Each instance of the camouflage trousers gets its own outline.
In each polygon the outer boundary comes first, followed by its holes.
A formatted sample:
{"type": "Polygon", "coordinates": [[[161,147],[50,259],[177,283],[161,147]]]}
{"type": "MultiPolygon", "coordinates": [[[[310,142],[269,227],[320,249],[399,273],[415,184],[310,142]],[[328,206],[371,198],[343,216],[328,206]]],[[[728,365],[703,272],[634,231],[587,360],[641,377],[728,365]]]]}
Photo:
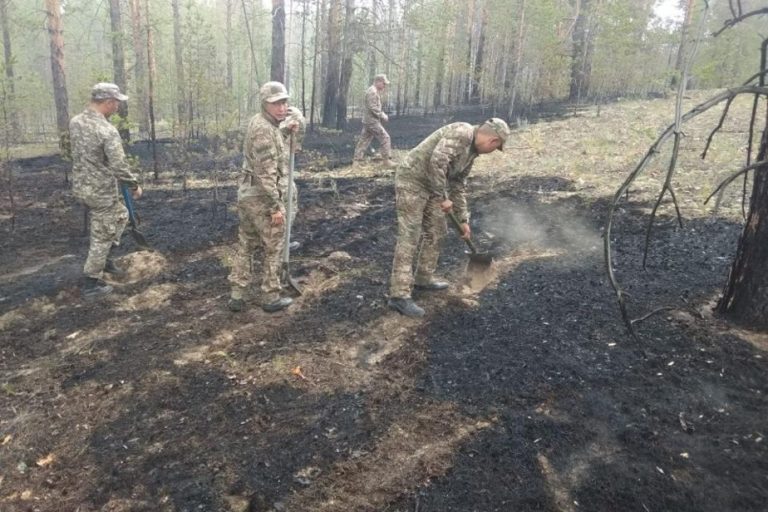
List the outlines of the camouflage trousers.
{"type": "Polygon", "coordinates": [[[407,298],[411,296],[411,289],[414,282],[414,277],[412,269],[414,257],[418,251],[415,281],[425,283],[430,281],[436,268],[440,251],[440,243],[447,230],[446,219],[440,207],[441,199],[433,197],[427,192],[412,185],[404,186],[396,183],[396,207],[398,230],[390,280],[390,298],[407,298]]]}
{"type": "Polygon", "coordinates": [[[372,124],[364,124],[360,137],[355,148],[354,159],[359,160],[363,158],[365,152],[374,138],[380,143],[380,151],[383,158],[389,159],[391,155],[391,140],[389,135],[380,122],[372,124]]]}
{"type": "MultiPolygon", "coordinates": [[[[231,298],[243,298],[250,286],[253,279],[253,257],[256,250],[261,249],[263,256],[261,268],[262,273],[260,289],[261,293],[261,301],[265,303],[272,302],[279,298],[282,285],[280,278],[281,260],[284,247],[284,241],[286,225],[276,226],[272,225],[270,212],[259,198],[245,196],[238,201],[239,226],[238,233],[239,242],[228,279],[231,284],[231,298]]],[[[295,205],[292,214],[292,222],[295,217],[296,208],[295,205]]]]}
{"type": "Polygon", "coordinates": [[[124,204],[115,198],[112,203],[106,204],[103,198],[94,199],[86,198],[82,202],[90,208],[90,242],[88,255],[84,267],[84,274],[89,277],[101,278],[112,245],[119,245],[120,239],[128,221],[128,212],[124,204]]]}

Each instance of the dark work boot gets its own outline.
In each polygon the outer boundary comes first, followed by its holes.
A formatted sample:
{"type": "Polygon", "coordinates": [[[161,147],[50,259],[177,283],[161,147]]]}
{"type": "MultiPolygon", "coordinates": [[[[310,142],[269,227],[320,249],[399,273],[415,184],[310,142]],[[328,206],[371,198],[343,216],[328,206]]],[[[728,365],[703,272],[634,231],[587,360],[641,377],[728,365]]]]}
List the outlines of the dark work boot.
{"type": "Polygon", "coordinates": [[[230,298],[228,302],[228,309],[233,312],[242,312],[245,307],[245,301],[241,298],[230,298]]]}
{"type": "Polygon", "coordinates": [[[95,298],[109,294],[113,291],[113,287],[106,283],[100,279],[91,277],[85,277],[84,282],[81,288],[81,292],[82,296],[88,299],[95,298]]]}
{"type": "Polygon", "coordinates": [[[112,275],[112,276],[120,278],[126,276],[126,271],[120,267],[115,264],[114,260],[110,258],[111,259],[107,259],[105,266],[103,271],[112,275]]]}
{"type": "Polygon", "coordinates": [[[420,307],[410,298],[390,298],[387,305],[392,309],[408,317],[423,317],[426,311],[420,307]]]}
{"type": "Polygon", "coordinates": [[[414,287],[416,289],[426,291],[438,291],[447,289],[451,285],[447,282],[434,279],[431,279],[423,281],[416,280],[414,287]]]}
{"type": "Polygon", "coordinates": [[[288,297],[282,297],[270,302],[265,303],[261,306],[264,311],[269,313],[273,313],[281,310],[286,308],[292,304],[293,300],[288,297]]]}

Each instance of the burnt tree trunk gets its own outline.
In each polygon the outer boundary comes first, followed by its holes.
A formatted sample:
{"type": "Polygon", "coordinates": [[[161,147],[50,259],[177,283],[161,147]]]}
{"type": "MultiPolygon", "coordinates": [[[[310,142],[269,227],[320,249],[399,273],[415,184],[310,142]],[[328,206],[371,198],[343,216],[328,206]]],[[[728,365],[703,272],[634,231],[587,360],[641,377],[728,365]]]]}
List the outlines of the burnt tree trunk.
{"type": "Polygon", "coordinates": [[[272,0],[272,45],[271,68],[270,76],[271,80],[285,83],[285,9],[284,0],[272,0]]]}
{"type": "MultiPolygon", "coordinates": [[[[125,60],[123,42],[122,20],[120,0],[109,0],[111,30],[112,52],[114,83],[120,87],[121,91],[127,91],[125,71],[125,60]]],[[[127,102],[120,102],[118,109],[118,114],[121,120],[118,130],[123,141],[130,142],[130,132],[127,121],[128,113],[128,107],[127,102]]]]}
{"type": "Polygon", "coordinates": [[[356,48],[354,20],[355,0],[346,0],[345,4],[345,18],[343,34],[343,55],[340,72],[339,91],[337,101],[337,107],[336,128],[342,130],[346,128],[347,124],[347,111],[348,95],[353,68],[353,62],[356,51],[356,48]]]}
{"type": "Polygon", "coordinates": [[[60,149],[63,155],[69,155],[69,144],[68,125],[69,121],[68,108],[68,99],[64,63],[63,40],[63,32],[61,16],[61,9],[59,0],[45,0],[45,6],[47,13],[47,28],[50,38],[50,54],[54,97],[56,108],[56,118],[60,149]]]}
{"type": "Polygon", "coordinates": [[[472,76],[472,87],[470,99],[470,103],[477,104],[481,102],[481,91],[480,86],[484,62],[485,38],[487,23],[487,10],[484,5],[481,9],[478,42],[474,64],[474,68],[472,76]]]}
{"type": "Polygon", "coordinates": [[[148,72],[148,109],[150,136],[153,159],[153,168],[154,178],[157,180],[159,176],[156,147],[156,138],[154,108],[154,86],[156,74],[156,68],[154,54],[154,47],[151,26],[149,22],[150,4],[150,0],[145,0],[146,32],[148,72]]]}
{"type": "MultiPolygon", "coordinates": [[[[751,327],[762,329],[768,328],[768,165],[762,165],[755,170],[749,211],[726,286],[717,307],[718,311],[729,316],[738,322],[751,327]]],[[[768,106],[766,106],[762,135],[756,163],[768,158],[768,106]]],[[[768,40],[762,44],[761,61],[761,69],[764,73],[768,68],[766,56],[768,49],[768,40]]],[[[764,86],[766,82],[765,74],[760,77],[760,85],[764,86]]]]}
{"type": "Polygon", "coordinates": [[[340,74],[340,18],[341,0],[330,0],[327,27],[327,57],[324,78],[324,98],[322,118],[322,126],[329,128],[334,127],[336,121],[337,105],[337,98],[340,74]]]}

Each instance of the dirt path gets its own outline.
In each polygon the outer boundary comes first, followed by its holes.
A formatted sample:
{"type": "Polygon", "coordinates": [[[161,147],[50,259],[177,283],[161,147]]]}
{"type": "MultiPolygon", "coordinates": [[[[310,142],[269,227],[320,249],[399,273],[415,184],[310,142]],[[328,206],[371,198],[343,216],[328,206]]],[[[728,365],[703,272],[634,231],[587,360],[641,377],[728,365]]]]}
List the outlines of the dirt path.
{"type": "MultiPolygon", "coordinates": [[[[616,260],[634,312],[672,303],[677,309],[641,323],[642,346],[626,337],[603,271],[601,227],[612,191],[641,152],[647,136],[625,120],[665,115],[666,103],[643,102],[604,107],[601,119],[587,116],[524,128],[507,154],[481,158],[471,186],[476,242],[498,255],[494,274],[483,283],[463,281],[464,249],[455,236],[447,236],[440,270],[456,283],[448,292],[416,297],[429,313],[423,320],[406,319],[385,309],[385,294],[394,241],[392,174],[372,166],[305,172],[299,184],[302,210],[295,230],[302,243],[293,266],[307,292],[287,311],[269,316],[254,306],[238,316],[225,310],[227,271],[236,225],[233,183],[220,180],[215,204],[209,172],[190,173],[186,193],[173,178],[150,185],[140,205],[155,252],[137,252],[128,236],[122,262],[130,271],[111,296],[95,305],[81,300],[76,285],[85,250],[81,212],[60,188],[60,167],[50,160],[27,166],[19,176],[21,210],[15,234],[3,238],[0,265],[0,510],[19,511],[509,511],[763,511],[768,497],[766,458],[766,341],[712,317],[708,310],[724,279],[739,230],[737,191],[728,196],[718,217],[687,203],[685,227],[679,230],[666,210],[660,218],[648,271],[642,272],[639,259],[653,187],[651,177],[633,189],[616,226],[616,260]]],[[[696,164],[694,141],[699,133],[691,127],[678,189],[681,197],[696,197],[715,163],[696,164]]],[[[714,158],[734,158],[724,150],[714,158]]]]}

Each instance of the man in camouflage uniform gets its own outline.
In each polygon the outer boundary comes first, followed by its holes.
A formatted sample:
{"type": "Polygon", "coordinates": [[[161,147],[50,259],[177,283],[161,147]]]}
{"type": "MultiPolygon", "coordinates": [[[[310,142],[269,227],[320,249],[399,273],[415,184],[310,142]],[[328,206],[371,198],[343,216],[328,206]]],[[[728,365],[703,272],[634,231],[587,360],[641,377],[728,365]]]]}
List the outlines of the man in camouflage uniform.
{"type": "Polygon", "coordinates": [[[113,288],[102,280],[104,272],[122,276],[125,272],[117,267],[109,256],[112,247],[118,245],[128,219],[128,212],[121,199],[118,181],[130,188],[136,200],[143,194],[137,176],[132,172],[126,161],[121,139],[117,130],[107,119],[118,110],[120,101],[125,101],[129,98],[122,94],[117,85],[109,83],[98,83],[92,89],[90,103],[84,111],[72,118],[69,125],[72,147],[73,171],[73,194],[90,209],[91,214],[89,251],[84,267],[85,281],[81,290],[84,296],[93,297],[110,293],[113,288]]]}
{"type": "Polygon", "coordinates": [[[453,211],[461,224],[463,233],[462,238],[470,239],[469,213],[465,195],[466,180],[476,156],[502,149],[510,131],[506,123],[499,118],[493,118],[478,126],[460,122],[447,125],[434,132],[410,152],[397,170],[395,180],[398,233],[391,274],[389,307],[407,316],[419,317],[424,315],[424,310],[411,299],[411,287],[430,291],[446,289],[449,284],[438,280],[433,275],[437,265],[441,240],[447,229],[445,215],[453,211]],[[415,279],[412,270],[413,260],[421,237],[421,248],[418,256],[415,279]]]}
{"type": "Polygon", "coordinates": [[[363,116],[363,128],[355,150],[354,159],[357,162],[362,161],[365,152],[373,139],[376,138],[380,145],[380,151],[384,159],[383,165],[390,168],[393,164],[390,158],[391,156],[391,140],[389,135],[382,125],[382,122],[387,122],[388,118],[387,114],[383,112],[380,94],[390,82],[384,74],[380,74],[375,76],[373,85],[368,88],[366,92],[363,116]]]}
{"type": "Polygon", "coordinates": [[[280,278],[281,258],[287,221],[285,201],[288,186],[295,188],[295,184],[287,182],[291,135],[300,140],[305,126],[305,121],[299,110],[288,106],[288,94],[284,85],[278,82],[268,82],[260,88],[261,112],[250,120],[244,143],[244,159],[238,192],[239,244],[233,262],[229,279],[231,286],[230,311],[242,311],[245,305],[244,300],[252,279],[252,255],[259,246],[263,251],[261,294],[261,308],[267,312],[276,312],[289,306],[292,302],[291,297],[281,297],[282,284],[280,278]]]}

